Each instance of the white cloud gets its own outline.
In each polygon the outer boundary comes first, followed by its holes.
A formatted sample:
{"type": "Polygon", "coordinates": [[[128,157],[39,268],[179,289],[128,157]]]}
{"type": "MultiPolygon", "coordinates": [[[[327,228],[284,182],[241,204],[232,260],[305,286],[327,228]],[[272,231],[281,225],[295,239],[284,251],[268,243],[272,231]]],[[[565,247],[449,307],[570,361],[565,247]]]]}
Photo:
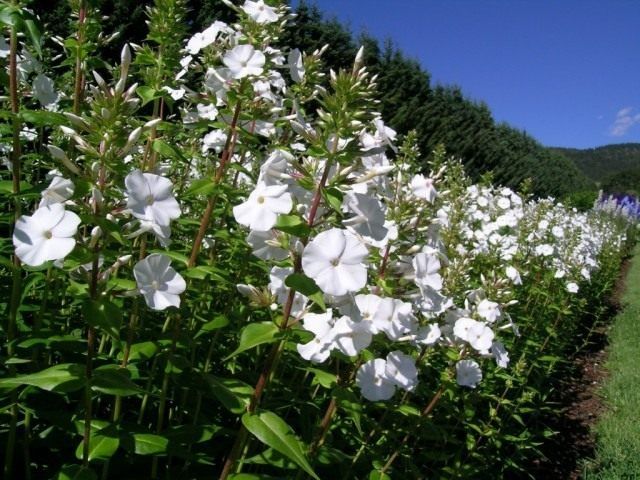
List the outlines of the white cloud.
{"type": "Polygon", "coordinates": [[[629,130],[632,127],[636,124],[640,123],[640,113],[633,114],[634,108],[629,106],[621,109],[617,112],[616,117],[613,123],[609,128],[609,135],[616,137],[623,137],[629,130]]]}

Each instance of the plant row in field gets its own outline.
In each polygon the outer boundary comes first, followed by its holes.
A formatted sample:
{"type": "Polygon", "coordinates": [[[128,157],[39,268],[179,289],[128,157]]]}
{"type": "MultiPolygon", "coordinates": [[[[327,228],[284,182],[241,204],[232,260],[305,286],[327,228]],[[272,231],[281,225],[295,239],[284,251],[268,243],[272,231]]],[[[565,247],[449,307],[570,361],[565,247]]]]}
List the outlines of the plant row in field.
{"type": "Polygon", "coordinates": [[[5,6],[2,18],[11,34],[6,42],[8,106],[3,179],[2,297],[6,309],[0,387],[5,477],[44,478],[203,478],[325,477],[338,474],[341,478],[479,477],[500,471],[519,471],[547,432],[539,419],[548,404],[553,369],[571,349],[578,324],[597,312],[635,230],[635,219],[607,207],[581,213],[553,201],[486,184],[472,185],[459,162],[435,150],[429,171],[418,172],[415,133],[401,138],[376,114],[375,83],[358,53],[350,70],[328,71],[328,88],[323,87],[322,49],[308,54],[276,43],[290,17],[288,8],[255,1],[227,5],[238,14],[237,24],[216,23],[187,39],[181,21],[187,8],[182,0],[158,0],[149,13],[149,38],[146,44],[123,47],[120,65],[101,73],[94,70],[95,12],[79,1],[76,35],[43,50],[35,16],[19,6],[5,6]]]}

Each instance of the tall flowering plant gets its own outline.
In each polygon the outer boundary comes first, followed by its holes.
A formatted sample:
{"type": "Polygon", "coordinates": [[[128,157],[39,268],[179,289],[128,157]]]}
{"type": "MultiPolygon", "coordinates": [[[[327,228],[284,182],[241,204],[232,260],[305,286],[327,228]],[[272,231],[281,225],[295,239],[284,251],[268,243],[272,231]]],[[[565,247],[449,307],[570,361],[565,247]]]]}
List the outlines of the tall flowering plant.
{"type": "MultiPolygon", "coordinates": [[[[119,65],[105,71],[90,71],[99,15],[84,0],[75,4],[77,35],[58,42],[69,81],[51,77],[33,54],[41,53],[40,37],[18,46],[18,27],[38,20],[18,5],[6,11],[22,19],[9,24],[8,69],[12,141],[3,145],[12,206],[5,206],[2,267],[7,315],[0,381],[6,477],[13,478],[24,464],[24,477],[93,478],[97,476],[263,478],[267,475],[321,478],[328,476],[385,478],[405,472],[446,476],[478,474],[505,454],[504,442],[520,427],[504,419],[524,419],[544,401],[533,388],[549,375],[549,358],[567,348],[555,332],[571,333],[596,288],[609,282],[627,239],[627,226],[604,212],[579,214],[550,199],[535,200],[506,188],[472,184],[457,161],[436,150],[430,163],[421,163],[414,133],[401,137],[375,111],[376,80],[364,64],[361,49],[349,70],[324,72],[321,50],[306,53],[278,42],[293,17],[286,6],[264,1],[225,2],[238,16],[234,25],[218,21],[187,38],[183,20],[187,6],[183,0],[158,0],[148,11],[150,32],[145,45],[124,45],[119,65]]],[[[533,446],[537,436],[522,439],[533,446]]]]}

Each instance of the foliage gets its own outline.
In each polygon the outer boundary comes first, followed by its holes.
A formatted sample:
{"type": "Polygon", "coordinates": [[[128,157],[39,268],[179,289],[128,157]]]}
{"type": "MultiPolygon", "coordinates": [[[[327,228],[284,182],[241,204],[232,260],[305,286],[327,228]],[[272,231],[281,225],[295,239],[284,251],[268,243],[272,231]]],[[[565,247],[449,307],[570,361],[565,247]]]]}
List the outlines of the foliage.
{"type": "MultiPolygon", "coordinates": [[[[585,149],[566,148],[556,147],[550,148],[551,151],[557,152],[572,160],[585,175],[597,182],[602,182],[602,188],[608,177],[613,176],[626,171],[636,170],[640,165],[640,144],[634,143],[617,144],[607,145],[595,148],[585,149]]],[[[624,193],[623,191],[611,190],[606,190],[612,193],[624,193]]]]}
{"type": "Polygon", "coordinates": [[[416,130],[399,137],[377,113],[377,85],[360,49],[343,69],[327,70],[322,62],[329,49],[301,50],[276,43],[292,18],[287,6],[249,1],[226,5],[235,23],[216,22],[186,36],[187,3],[181,0],[157,0],[147,11],[149,31],[140,45],[124,45],[113,65],[101,56],[100,13],[92,2],[72,2],[72,33],[55,41],[41,35],[27,8],[11,5],[2,17],[9,38],[8,65],[2,81],[9,98],[1,115],[10,121],[2,129],[3,168],[1,175],[0,300],[5,311],[0,359],[0,437],[6,478],[205,478],[297,478],[479,477],[520,472],[549,432],[544,427],[553,370],[574,347],[572,334],[586,315],[595,315],[632,237],[636,220],[604,209],[580,213],[555,202],[490,184],[491,174],[474,185],[463,166],[439,145],[425,164],[416,130]]]}

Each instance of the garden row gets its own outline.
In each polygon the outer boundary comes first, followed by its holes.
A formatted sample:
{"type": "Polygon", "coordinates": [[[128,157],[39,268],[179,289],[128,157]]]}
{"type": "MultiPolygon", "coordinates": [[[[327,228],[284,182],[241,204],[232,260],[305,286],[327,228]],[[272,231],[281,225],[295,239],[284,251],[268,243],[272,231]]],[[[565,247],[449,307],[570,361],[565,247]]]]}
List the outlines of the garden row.
{"type": "Polygon", "coordinates": [[[375,112],[375,83],[358,53],[351,70],[323,73],[321,51],[305,53],[277,43],[285,23],[291,20],[288,8],[250,0],[228,7],[238,12],[237,24],[216,23],[191,38],[184,38],[182,22],[186,6],[182,0],[158,0],[149,13],[148,43],[123,48],[120,66],[94,71],[98,13],[79,0],[74,37],[42,41],[36,16],[16,3],[1,10],[10,37],[0,46],[7,61],[4,153],[1,263],[2,303],[6,311],[0,369],[0,434],[6,478],[300,478],[479,477],[520,472],[548,432],[543,421],[555,368],[573,348],[576,329],[598,313],[636,230],[634,218],[608,204],[584,213],[544,199],[487,184],[472,185],[458,160],[448,158],[441,148],[433,153],[430,171],[418,172],[415,134],[399,138],[375,112]]]}

